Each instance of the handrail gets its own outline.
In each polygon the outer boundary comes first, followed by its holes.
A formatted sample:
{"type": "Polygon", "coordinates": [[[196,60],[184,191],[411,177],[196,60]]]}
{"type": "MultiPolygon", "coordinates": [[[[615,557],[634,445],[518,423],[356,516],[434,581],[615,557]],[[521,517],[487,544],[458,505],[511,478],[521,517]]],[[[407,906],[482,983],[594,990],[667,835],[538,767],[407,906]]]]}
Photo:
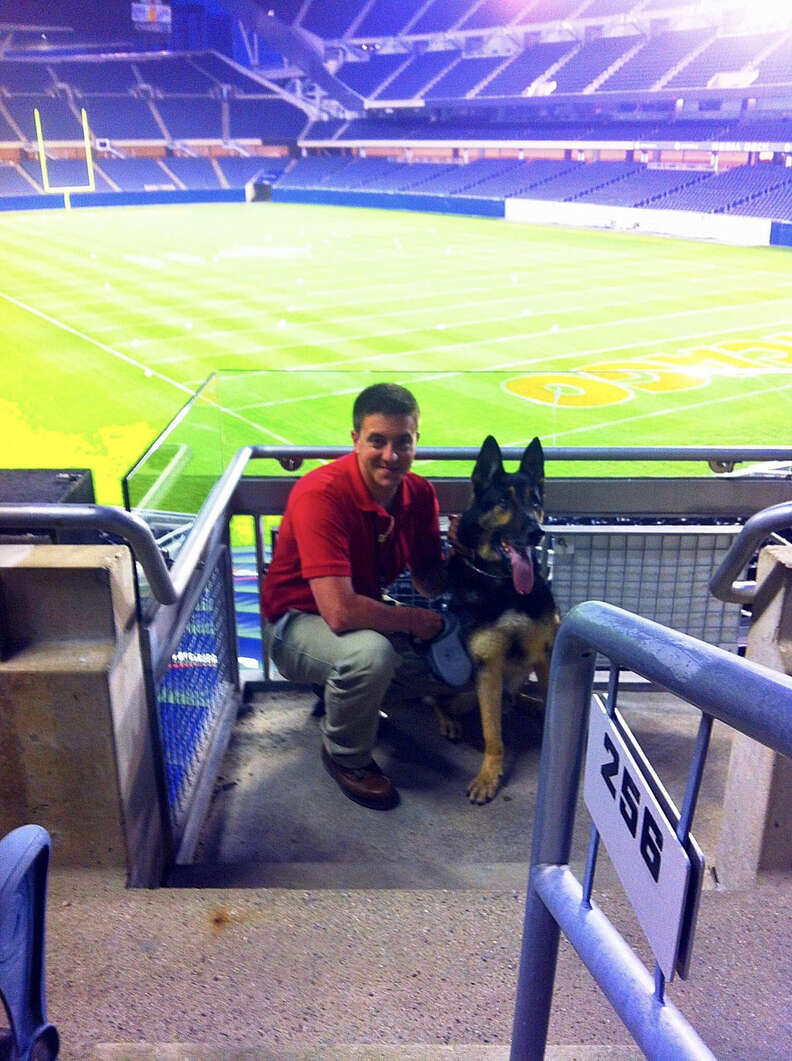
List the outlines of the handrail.
{"type": "Polygon", "coordinates": [[[749,604],[753,601],[756,591],[756,581],[738,581],[737,577],[751,560],[755,554],[758,546],[774,532],[792,527],[792,502],[785,502],[766,508],[750,517],[734,540],[727,554],[712,577],[709,584],[710,592],[721,601],[732,603],[749,604]]]}
{"type": "Polygon", "coordinates": [[[675,1006],[652,993],[651,976],[628,945],[591,903],[582,903],[580,885],[568,870],[590,705],[596,655],[601,652],[617,666],[640,675],[719,720],[786,756],[792,755],[792,678],[606,603],[590,601],[573,607],[562,623],[554,645],[546,711],[511,1051],[512,1061],[538,1061],[544,1056],[560,933],[562,929],[648,1058],[712,1060],[708,1049],[675,1006]]]}
{"type": "Polygon", "coordinates": [[[104,532],[124,539],[141,565],[154,595],[162,604],[173,604],[179,599],[180,591],[174,584],[150,527],[140,516],[115,507],[98,505],[61,503],[49,504],[29,504],[16,502],[0,504],[0,528],[32,530],[56,527],[69,527],[104,532]]]}
{"type": "MultiPolygon", "coordinates": [[[[203,504],[170,571],[165,564],[150,528],[140,516],[116,507],[96,505],[0,503],[0,527],[28,529],[72,526],[107,532],[125,540],[142,566],[152,592],[158,603],[169,605],[179,600],[212,537],[222,529],[223,517],[232,496],[250,460],[277,459],[286,470],[297,470],[304,460],[336,458],[349,452],[349,446],[276,446],[255,445],[239,448],[203,504]]],[[[729,468],[739,461],[792,460],[792,447],[668,447],[545,447],[546,460],[586,461],[707,461],[713,469],[729,468]]],[[[479,453],[477,447],[421,447],[418,452],[418,460],[445,460],[474,461],[479,453]]],[[[502,453],[505,460],[520,460],[523,450],[516,447],[503,447],[502,453]]]]}
{"type": "MultiPolygon", "coordinates": [[[[792,446],[767,447],[756,446],[728,447],[681,446],[675,447],[568,447],[544,446],[545,460],[578,462],[599,461],[625,462],[629,461],[666,462],[670,461],[691,462],[706,461],[714,471],[731,470],[736,463],[747,462],[792,461],[792,446]]],[[[288,446],[257,445],[252,447],[252,457],[256,459],[272,458],[281,461],[288,470],[293,470],[292,460],[335,458],[348,452],[350,447],[288,446]]],[[[418,460],[475,460],[479,451],[478,447],[439,447],[421,446],[417,454],[418,460]]],[[[523,447],[500,447],[505,460],[519,460],[523,453],[523,447]]]]}

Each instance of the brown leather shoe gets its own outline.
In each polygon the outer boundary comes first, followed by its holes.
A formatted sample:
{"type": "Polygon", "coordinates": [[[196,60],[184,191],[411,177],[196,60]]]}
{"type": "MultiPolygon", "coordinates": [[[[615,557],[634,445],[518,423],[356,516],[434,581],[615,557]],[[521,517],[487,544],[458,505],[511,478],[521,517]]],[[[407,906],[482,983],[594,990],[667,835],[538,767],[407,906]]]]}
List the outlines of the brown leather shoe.
{"type": "Polygon", "coordinates": [[[355,802],[371,809],[385,810],[394,808],[399,802],[399,794],[390,780],[386,777],[373,759],[364,768],[348,768],[341,765],[331,757],[324,746],[322,746],[322,759],[324,766],[346,796],[355,802]]]}

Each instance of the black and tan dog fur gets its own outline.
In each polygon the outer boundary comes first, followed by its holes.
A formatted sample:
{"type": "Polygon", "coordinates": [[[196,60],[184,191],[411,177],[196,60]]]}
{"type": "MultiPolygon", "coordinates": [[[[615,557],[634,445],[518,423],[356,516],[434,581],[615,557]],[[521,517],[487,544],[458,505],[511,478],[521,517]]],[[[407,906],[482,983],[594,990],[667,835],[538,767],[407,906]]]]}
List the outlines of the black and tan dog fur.
{"type": "MultiPolygon", "coordinates": [[[[559,620],[551,590],[533,564],[533,549],[542,538],[544,467],[543,447],[536,437],[525,450],[517,472],[505,471],[500,449],[493,436],[488,436],[482,446],[472,475],[473,499],[456,524],[454,546],[449,563],[449,586],[452,610],[459,616],[475,666],[475,686],[481,717],[485,748],[481,768],[467,789],[470,801],[479,805],[495,797],[503,771],[502,708],[504,689],[515,695],[534,672],[540,697],[544,701],[548,681],[550,655],[559,620]]],[[[451,738],[459,734],[454,719],[438,710],[442,731],[451,738]]]]}

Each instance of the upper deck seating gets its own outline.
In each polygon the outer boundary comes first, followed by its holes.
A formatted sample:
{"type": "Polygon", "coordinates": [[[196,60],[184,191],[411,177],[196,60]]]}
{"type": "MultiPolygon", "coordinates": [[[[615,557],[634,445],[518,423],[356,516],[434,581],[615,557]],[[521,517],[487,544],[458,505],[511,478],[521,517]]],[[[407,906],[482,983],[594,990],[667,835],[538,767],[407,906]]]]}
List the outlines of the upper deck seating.
{"type": "Polygon", "coordinates": [[[409,55],[402,53],[370,53],[369,60],[361,62],[348,61],[339,69],[336,76],[353,90],[365,98],[373,96],[380,85],[410,59],[409,55]]]}
{"type": "Polygon", "coordinates": [[[460,57],[459,50],[442,50],[415,55],[410,62],[381,92],[376,92],[377,98],[396,99],[410,99],[419,97],[431,82],[460,57]]]}
{"type": "Polygon", "coordinates": [[[580,92],[600,75],[604,73],[618,58],[639,43],[640,38],[635,36],[607,37],[594,40],[586,44],[566,63],[553,75],[556,85],[555,93],[575,93],[580,92]]]}
{"type": "Polygon", "coordinates": [[[53,84],[47,64],[42,62],[9,60],[4,58],[0,63],[0,84],[11,93],[30,93],[37,94],[46,92],[53,84]]]}
{"type": "Polygon", "coordinates": [[[304,0],[268,0],[267,9],[273,11],[273,15],[286,24],[290,24],[294,22],[304,4],[304,0]]]}
{"type": "Polygon", "coordinates": [[[175,55],[142,61],[138,60],[136,65],[143,82],[151,85],[165,93],[185,94],[208,93],[214,84],[211,78],[201,70],[187,57],[175,55]]]}
{"type": "Polygon", "coordinates": [[[300,24],[303,28],[315,34],[325,40],[342,38],[360,12],[363,5],[363,0],[346,0],[342,3],[329,3],[325,0],[311,0],[307,10],[302,16],[300,24]]]}
{"type": "Polygon", "coordinates": [[[537,0],[539,1],[525,10],[519,19],[520,23],[539,23],[563,20],[570,18],[575,11],[581,6],[580,0],[537,0]]]}
{"type": "Polygon", "coordinates": [[[205,52],[191,57],[191,63],[217,85],[228,85],[243,93],[252,93],[261,92],[263,88],[262,84],[251,74],[238,70],[221,56],[213,52],[205,52]]]}
{"type": "Polygon", "coordinates": [[[300,135],[300,141],[311,140],[328,140],[335,139],[340,132],[348,125],[347,119],[318,119],[309,123],[300,135]]]}
{"type": "Polygon", "coordinates": [[[222,136],[221,109],[221,101],[207,97],[186,97],[177,99],[171,98],[157,99],[156,106],[173,140],[220,140],[222,136]]]}
{"type": "Polygon", "coordinates": [[[39,109],[43,136],[46,141],[71,140],[81,140],[83,135],[79,120],[72,111],[66,99],[47,96],[9,96],[4,102],[8,110],[28,141],[36,142],[34,108],[39,109]]]}
{"type": "Polygon", "coordinates": [[[692,52],[713,34],[708,28],[696,28],[691,30],[674,31],[666,32],[647,40],[643,47],[621,67],[608,77],[601,86],[603,91],[620,90],[648,90],[681,61],[684,57],[692,52]]]}
{"type": "Polygon", "coordinates": [[[445,72],[425,94],[426,99],[441,98],[457,99],[465,97],[468,93],[472,93],[478,84],[506,61],[504,56],[462,58],[445,72]]]}
{"type": "Polygon", "coordinates": [[[351,32],[352,39],[379,37],[396,37],[424,5],[425,0],[399,0],[398,4],[392,0],[376,0],[365,14],[356,29],[351,32]]]}
{"type": "Polygon", "coordinates": [[[307,116],[301,109],[280,98],[251,98],[234,98],[229,103],[230,119],[230,135],[232,139],[259,139],[263,143],[275,143],[296,139],[307,125],[307,116]]]}
{"type": "Polygon", "coordinates": [[[748,65],[777,38],[774,34],[765,33],[742,36],[719,37],[710,42],[701,54],[669,80],[668,87],[705,87],[716,74],[741,70],[748,65]]]}
{"type": "Polygon", "coordinates": [[[0,112],[0,143],[20,144],[18,135],[6,119],[4,115],[0,112]]]}
{"type": "Polygon", "coordinates": [[[486,85],[476,93],[477,98],[504,96],[519,96],[564,55],[577,46],[573,41],[537,43],[519,54],[486,85]]]}
{"type": "Polygon", "coordinates": [[[526,10],[530,11],[534,4],[534,0],[486,0],[479,6],[475,7],[461,23],[460,28],[465,29],[494,28],[522,21],[521,16],[526,10]]]}
{"type": "Polygon", "coordinates": [[[147,101],[126,96],[95,96],[86,97],[82,102],[87,112],[89,125],[94,135],[114,141],[138,141],[163,140],[163,134],[156,122],[147,101]]]}
{"type": "Polygon", "coordinates": [[[778,142],[787,143],[792,142],[792,116],[788,117],[782,115],[777,117],[763,117],[759,116],[739,122],[734,125],[730,139],[745,142],[778,142]]]}
{"type": "Polygon", "coordinates": [[[408,25],[406,32],[410,35],[439,33],[450,29],[463,20],[472,6],[472,0],[433,0],[414,22],[408,25]]]}
{"type": "Polygon", "coordinates": [[[758,65],[758,76],[756,84],[766,85],[785,84],[792,83],[792,37],[789,37],[763,60],[758,65]]]}
{"type": "Polygon", "coordinates": [[[139,83],[130,60],[101,59],[101,60],[84,60],[80,61],[64,60],[53,66],[60,81],[70,85],[78,93],[82,95],[97,93],[125,95],[139,83]]]}

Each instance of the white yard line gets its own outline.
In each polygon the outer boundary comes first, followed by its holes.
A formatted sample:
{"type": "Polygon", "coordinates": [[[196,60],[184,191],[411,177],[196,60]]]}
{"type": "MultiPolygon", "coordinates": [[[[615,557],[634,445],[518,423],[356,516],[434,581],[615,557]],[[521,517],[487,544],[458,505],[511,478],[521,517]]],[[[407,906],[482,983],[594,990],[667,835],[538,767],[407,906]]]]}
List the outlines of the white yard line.
{"type": "MultiPolygon", "coordinates": [[[[138,369],[147,377],[154,377],[184,393],[192,397],[195,391],[186,385],[147,366],[63,322],[23,302],[0,290],[0,298],[22,310],[35,316],[56,328],[98,349],[116,359],[138,369]]],[[[217,404],[219,411],[284,444],[292,444],[289,440],[265,428],[237,412],[217,404]]]]}
{"type": "MultiPolygon", "coordinates": [[[[425,356],[429,354],[448,352],[475,347],[500,345],[504,343],[530,340],[555,335],[561,336],[583,331],[590,331],[639,323],[645,327],[659,321],[676,319],[708,313],[723,312],[717,307],[704,307],[648,317],[644,316],[624,318],[602,322],[592,322],[565,328],[560,327],[531,332],[525,332],[504,336],[422,348],[417,351],[407,350],[384,354],[372,354],[353,359],[291,366],[293,371],[344,370],[361,362],[369,365],[373,362],[408,356],[425,356]]],[[[487,371],[500,371],[512,368],[516,369],[545,361],[563,360],[574,357],[651,345],[689,341],[690,336],[668,336],[655,340],[642,340],[637,342],[559,355],[544,355],[539,358],[528,359],[487,366],[487,371]]],[[[784,322],[744,325],[731,329],[719,329],[702,334],[707,335],[752,330],[762,327],[790,326],[788,317],[784,322]]],[[[730,303],[729,310],[749,309],[764,306],[792,304],[792,299],[785,298],[741,305],[730,303]]]]}

